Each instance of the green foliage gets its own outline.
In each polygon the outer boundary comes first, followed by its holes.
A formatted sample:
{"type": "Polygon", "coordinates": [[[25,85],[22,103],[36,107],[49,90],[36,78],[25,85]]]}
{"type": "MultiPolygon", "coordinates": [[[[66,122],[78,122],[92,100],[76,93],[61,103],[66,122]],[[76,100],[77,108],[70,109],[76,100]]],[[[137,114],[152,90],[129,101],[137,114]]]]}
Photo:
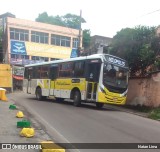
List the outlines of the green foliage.
{"type": "Polygon", "coordinates": [[[160,108],[155,108],[150,112],[148,117],[152,119],[159,120],[160,120],[160,108]]]}
{"type": "Polygon", "coordinates": [[[87,22],[82,18],[79,18],[81,17],[73,14],[67,13],[69,14],[67,14],[63,16],[62,15],[62,20],[63,20],[65,25],[68,27],[78,29],[80,29],[80,22],[83,23],[87,22]]]}
{"type": "Polygon", "coordinates": [[[137,72],[140,72],[141,77],[142,76],[146,75],[147,71],[147,67],[153,64],[154,64],[155,59],[158,46],[159,46],[159,39],[158,41],[155,35],[155,27],[138,26],[134,28],[127,28],[123,29],[116,34],[113,38],[111,53],[112,54],[117,55],[127,60],[129,64],[131,72],[131,76],[135,76],[137,72]]]}
{"type": "Polygon", "coordinates": [[[37,23],[38,22],[41,22],[55,25],[64,26],[65,26],[63,20],[62,22],[62,18],[61,17],[57,15],[58,16],[48,16],[47,12],[42,12],[44,13],[39,14],[38,18],[36,18],[37,23]]]}
{"type": "Polygon", "coordinates": [[[81,23],[85,23],[85,20],[79,16],[72,14],[69,13],[63,16],[58,16],[60,15],[54,16],[48,16],[47,12],[42,12],[44,13],[39,14],[38,18],[36,18],[36,21],[39,22],[47,23],[55,25],[63,26],[71,28],[78,29],[80,28],[80,20],[81,22],[81,23]]]}

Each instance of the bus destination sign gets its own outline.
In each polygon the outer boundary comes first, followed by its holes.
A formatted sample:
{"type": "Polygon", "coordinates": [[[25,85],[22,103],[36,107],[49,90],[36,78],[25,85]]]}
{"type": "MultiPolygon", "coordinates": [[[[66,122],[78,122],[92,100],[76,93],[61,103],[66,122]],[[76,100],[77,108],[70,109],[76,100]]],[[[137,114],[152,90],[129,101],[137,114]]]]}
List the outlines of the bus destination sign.
{"type": "Polygon", "coordinates": [[[125,66],[125,62],[121,60],[111,57],[108,57],[108,61],[111,63],[116,64],[120,66],[124,66],[123,67],[125,66]]]}

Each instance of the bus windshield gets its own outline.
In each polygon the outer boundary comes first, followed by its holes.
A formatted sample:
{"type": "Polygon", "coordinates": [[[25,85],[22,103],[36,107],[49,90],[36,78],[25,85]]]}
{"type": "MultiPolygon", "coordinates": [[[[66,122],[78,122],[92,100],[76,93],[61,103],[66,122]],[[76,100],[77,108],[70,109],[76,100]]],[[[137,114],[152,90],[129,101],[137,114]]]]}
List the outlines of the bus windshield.
{"type": "Polygon", "coordinates": [[[103,73],[103,80],[104,86],[106,86],[109,91],[118,92],[118,93],[122,93],[127,89],[128,85],[128,70],[126,68],[120,67],[109,63],[105,63],[107,64],[104,64],[103,73]]]}

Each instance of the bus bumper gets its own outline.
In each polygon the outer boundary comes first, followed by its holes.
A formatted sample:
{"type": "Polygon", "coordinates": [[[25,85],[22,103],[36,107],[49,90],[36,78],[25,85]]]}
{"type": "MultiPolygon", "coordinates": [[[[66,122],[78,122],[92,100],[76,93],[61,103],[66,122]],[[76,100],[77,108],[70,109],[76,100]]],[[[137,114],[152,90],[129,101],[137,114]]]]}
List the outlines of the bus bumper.
{"type": "Polygon", "coordinates": [[[118,94],[112,93],[114,94],[107,95],[101,92],[99,92],[98,95],[98,101],[96,102],[107,103],[111,104],[124,105],[126,102],[126,96],[120,97],[120,95],[118,94]]]}

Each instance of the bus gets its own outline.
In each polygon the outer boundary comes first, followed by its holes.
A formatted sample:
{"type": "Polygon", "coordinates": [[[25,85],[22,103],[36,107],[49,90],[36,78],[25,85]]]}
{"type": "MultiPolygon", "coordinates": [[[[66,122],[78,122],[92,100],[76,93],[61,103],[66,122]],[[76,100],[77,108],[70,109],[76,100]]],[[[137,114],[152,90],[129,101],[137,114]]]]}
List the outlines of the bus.
{"type": "Polygon", "coordinates": [[[42,100],[48,97],[53,97],[58,101],[62,101],[65,99],[71,99],[71,100],[75,106],[80,106],[82,102],[95,103],[97,108],[102,108],[105,103],[111,104],[124,105],[126,102],[127,93],[128,89],[128,84],[129,70],[128,65],[126,61],[118,57],[112,55],[106,54],[96,54],[92,55],[67,59],[59,60],[52,61],[34,64],[26,65],[25,67],[23,85],[23,91],[27,93],[36,95],[36,100],[42,100]]]}

